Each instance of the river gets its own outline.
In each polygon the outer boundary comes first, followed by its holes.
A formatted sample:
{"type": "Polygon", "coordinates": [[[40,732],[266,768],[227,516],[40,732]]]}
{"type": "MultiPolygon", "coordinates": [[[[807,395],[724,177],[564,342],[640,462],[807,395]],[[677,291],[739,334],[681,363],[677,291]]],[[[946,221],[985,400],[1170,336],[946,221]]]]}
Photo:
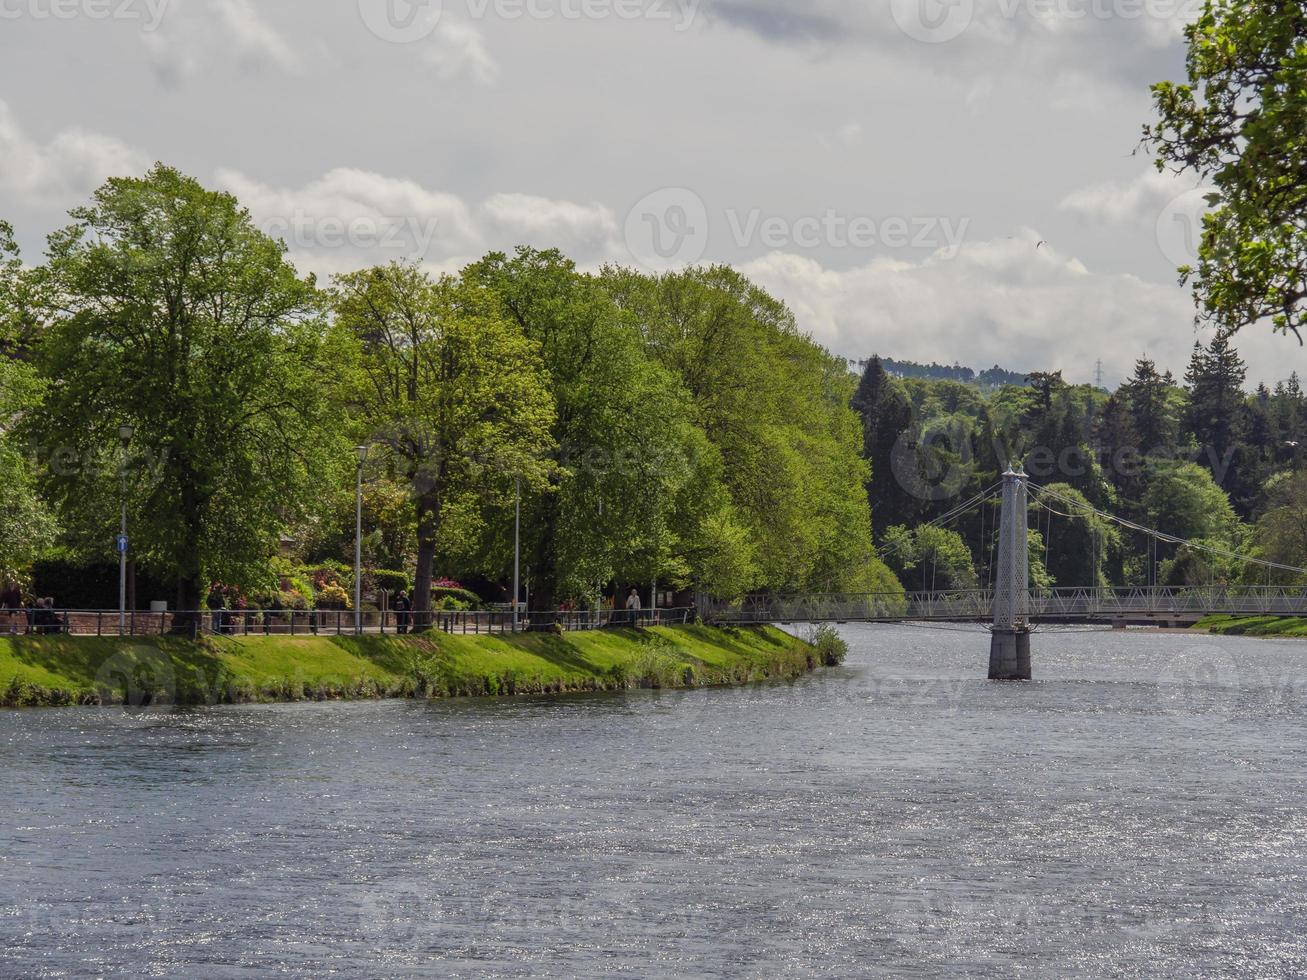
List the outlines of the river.
{"type": "Polygon", "coordinates": [[[490,701],[305,704],[130,713],[118,708],[0,712],[0,976],[370,977],[669,976],[719,977],[886,976],[1304,976],[1307,959],[1307,643],[1136,632],[1039,633],[1034,640],[1036,683],[987,684],[987,636],[936,628],[848,626],[849,663],[788,684],[724,690],[490,701]]]}

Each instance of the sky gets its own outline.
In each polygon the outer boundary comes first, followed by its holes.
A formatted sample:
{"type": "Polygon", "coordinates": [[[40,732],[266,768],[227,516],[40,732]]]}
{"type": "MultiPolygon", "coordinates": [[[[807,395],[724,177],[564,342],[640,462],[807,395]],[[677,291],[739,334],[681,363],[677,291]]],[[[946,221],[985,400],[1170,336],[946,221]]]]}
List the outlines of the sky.
{"type": "MultiPolygon", "coordinates": [[[[0,216],[14,225],[28,262],[40,261],[46,236],[109,175],[140,174],[158,159],[237,196],[260,227],[285,241],[296,268],[322,276],[399,259],[418,259],[435,272],[452,272],[489,250],[558,246],[586,270],[617,262],[657,271],[700,263],[730,263],[791,306],[803,330],[837,354],[1064,372],[1069,381],[1120,381],[1142,355],[1181,376],[1196,338],[1191,297],[1174,270],[1191,258],[1204,195],[1193,176],[1158,175],[1139,139],[1152,114],[1149,83],[1184,77],[1183,25],[1197,14],[1198,0],[426,0],[0,0],[0,216]]],[[[1280,380],[1307,363],[1297,341],[1249,329],[1237,339],[1252,382],[1280,380]]]]}

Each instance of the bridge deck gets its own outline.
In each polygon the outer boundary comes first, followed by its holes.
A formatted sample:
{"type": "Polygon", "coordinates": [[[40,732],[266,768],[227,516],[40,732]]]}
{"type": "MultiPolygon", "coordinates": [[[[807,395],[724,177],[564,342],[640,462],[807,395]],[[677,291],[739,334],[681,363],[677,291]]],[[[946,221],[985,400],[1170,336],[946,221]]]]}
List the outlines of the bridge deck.
{"type": "MultiPolygon", "coordinates": [[[[1120,622],[1191,622],[1215,614],[1250,615],[1307,616],[1307,588],[1271,586],[1234,586],[1202,588],[1181,587],[1030,590],[1026,601],[1029,621],[1120,622]]],[[[759,596],[728,604],[709,604],[704,613],[710,621],[721,623],[797,622],[895,622],[908,621],[983,622],[993,618],[993,590],[891,594],[782,596],[759,596]]]]}

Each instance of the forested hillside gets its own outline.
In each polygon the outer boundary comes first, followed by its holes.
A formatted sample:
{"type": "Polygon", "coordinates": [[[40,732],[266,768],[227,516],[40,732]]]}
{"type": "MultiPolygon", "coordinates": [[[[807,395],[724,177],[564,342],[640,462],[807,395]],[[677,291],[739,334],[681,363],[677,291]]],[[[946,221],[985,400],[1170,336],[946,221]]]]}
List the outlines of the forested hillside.
{"type": "MultiPolygon", "coordinates": [[[[1244,391],[1246,369],[1228,340],[1218,338],[1206,346],[1196,345],[1184,379],[1176,379],[1146,359],[1138,360],[1132,377],[1111,394],[1086,385],[1067,385],[1059,373],[1035,373],[1022,385],[1007,385],[989,394],[961,381],[891,377],[877,358],[867,364],[853,401],[864,422],[864,451],[874,470],[869,495],[877,539],[886,560],[909,588],[964,588],[992,581],[996,504],[965,514],[944,528],[931,521],[997,480],[1009,462],[1023,464],[1031,479],[1080,504],[1061,513],[1031,509],[1032,576],[1037,583],[1073,586],[1124,585],[1266,582],[1268,573],[1214,553],[1228,550],[1294,566],[1307,565],[1307,477],[1301,470],[1307,442],[1307,400],[1295,374],[1273,387],[1244,391]],[[1210,547],[1211,551],[1149,543],[1147,537],[1088,514],[1089,506],[1210,547]]],[[[1292,572],[1271,572],[1271,582],[1295,579],[1292,572]]]]}

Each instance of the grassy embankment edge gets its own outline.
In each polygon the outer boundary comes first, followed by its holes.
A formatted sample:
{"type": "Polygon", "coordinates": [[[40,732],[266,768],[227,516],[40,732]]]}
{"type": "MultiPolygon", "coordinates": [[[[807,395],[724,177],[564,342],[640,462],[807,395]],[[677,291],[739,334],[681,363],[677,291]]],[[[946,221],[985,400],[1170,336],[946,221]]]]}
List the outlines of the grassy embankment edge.
{"type": "Polygon", "coordinates": [[[1245,636],[1273,638],[1307,638],[1307,617],[1251,616],[1214,615],[1203,618],[1196,624],[1193,629],[1217,635],[1245,636]]]}
{"type": "Polygon", "coordinates": [[[709,687],[795,678],[821,665],[824,656],[817,648],[774,627],[728,628],[690,626],[558,634],[542,633],[501,636],[425,636],[303,637],[249,636],[213,638],[0,637],[0,708],[129,703],[201,705],[351,699],[504,696],[623,690],[709,687]]]}

